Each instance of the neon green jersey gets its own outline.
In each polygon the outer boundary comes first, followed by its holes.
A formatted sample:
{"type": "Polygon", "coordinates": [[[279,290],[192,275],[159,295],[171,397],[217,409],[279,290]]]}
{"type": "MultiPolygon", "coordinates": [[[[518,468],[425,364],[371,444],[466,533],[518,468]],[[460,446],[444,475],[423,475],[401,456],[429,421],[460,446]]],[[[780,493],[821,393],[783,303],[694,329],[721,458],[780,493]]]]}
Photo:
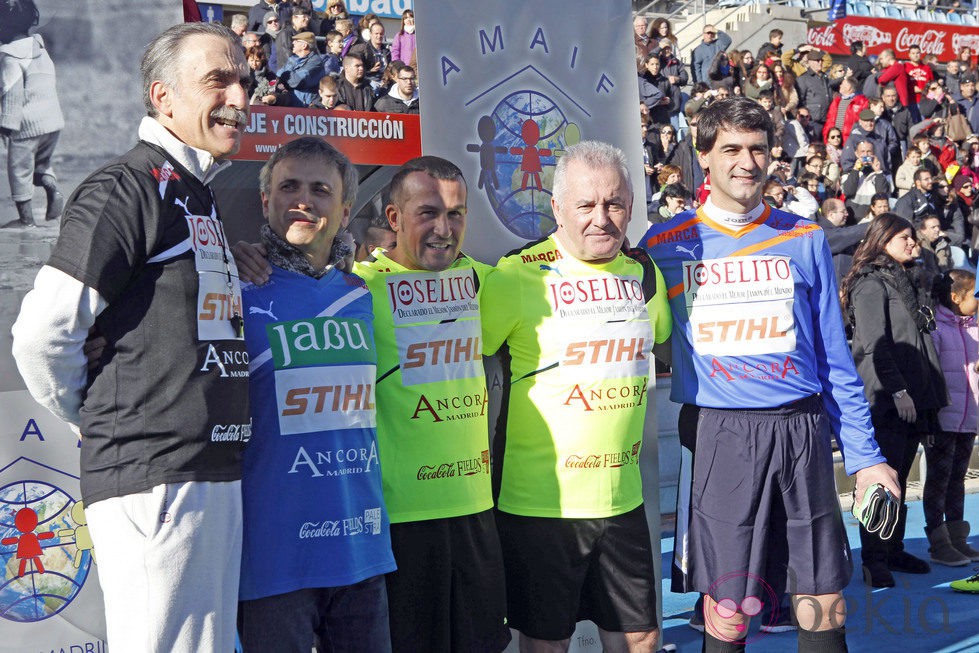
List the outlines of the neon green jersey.
{"type": "Polygon", "coordinates": [[[650,263],[645,275],[655,275],[655,293],[648,303],[644,295],[644,265],[621,254],[607,264],[590,264],[572,257],[553,236],[504,256],[486,283],[482,298],[484,350],[489,355],[506,343],[502,359],[508,378],[508,398],[496,437],[505,437],[499,509],[514,514],[545,517],[598,518],[622,514],[642,504],[642,493],[638,461],[643,435],[653,340],[663,343],[672,328],[665,285],[660,271],[650,263]]]}
{"type": "Polygon", "coordinates": [[[354,272],[365,280],[373,296],[375,316],[375,338],[378,355],[376,393],[378,443],[385,501],[392,524],[473,514],[492,507],[486,403],[487,392],[482,357],[479,299],[485,277],[493,269],[462,255],[449,269],[439,272],[406,269],[376,249],[376,261],[356,264],[354,272]]]}

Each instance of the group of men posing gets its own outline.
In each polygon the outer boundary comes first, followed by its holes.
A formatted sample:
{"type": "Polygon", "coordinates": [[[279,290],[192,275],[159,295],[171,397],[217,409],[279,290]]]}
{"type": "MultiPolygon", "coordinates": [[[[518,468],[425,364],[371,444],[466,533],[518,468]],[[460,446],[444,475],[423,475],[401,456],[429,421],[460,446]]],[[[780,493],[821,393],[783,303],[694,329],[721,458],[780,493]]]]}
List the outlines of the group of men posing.
{"type": "Polygon", "coordinates": [[[229,249],[208,183],[237,149],[247,121],[247,70],[235,35],[219,25],[192,23],[173,26],[149,45],[142,62],[147,112],[135,148],[84,181],[68,203],[58,243],[26,298],[14,329],[14,356],[32,395],[81,432],[81,489],[99,564],[110,647],[127,651],[229,651],[238,628],[245,651],[308,651],[318,637],[323,650],[501,651],[516,628],[523,651],[566,650],[577,620],[596,622],[607,651],[653,651],[658,640],[652,552],[638,472],[653,347],[673,333],[674,399],[685,404],[684,443],[693,453],[688,549],[683,565],[695,589],[707,593],[705,650],[743,650],[746,610],[728,609],[767,585],[794,593],[801,651],[845,650],[841,592],[853,570],[833,486],[829,431],[836,433],[859,491],[878,481],[897,494],[896,478],[876,447],[865,401],[845,343],[828,249],[819,227],[761,203],[773,129],[769,116],[748,100],[721,101],[702,114],[697,148],[714,181],[709,202],[649,231],[638,250],[622,253],[634,195],[624,154],[609,144],[586,141],[568,149],[555,168],[552,205],[558,231],[487,266],[461,253],[467,215],[467,184],[456,165],[433,156],[404,163],[391,181],[385,213],[397,241],[348,273],[351,246],[342,236],[357,189],[357,174],[347,158],[319,139],[302,138],[280,147],[259,175],[265,224],[260,247],[229,249]],[[505,391],[491,464],[483,356],[500,353],[505,391]],[[90,364],[84,350],[94,334],[105,346],[90,364]],[[238,264],[254,283],[238,284],[238,264]]]}

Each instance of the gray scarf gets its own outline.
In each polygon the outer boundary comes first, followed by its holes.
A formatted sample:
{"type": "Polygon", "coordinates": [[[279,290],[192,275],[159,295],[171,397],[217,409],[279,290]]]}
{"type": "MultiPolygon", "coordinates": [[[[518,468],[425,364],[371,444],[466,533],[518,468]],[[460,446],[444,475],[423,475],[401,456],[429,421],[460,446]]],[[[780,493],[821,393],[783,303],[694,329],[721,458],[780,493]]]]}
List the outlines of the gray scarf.
{"type": "Polygon", "coordinates": [[[286,270],[306,275],[319,279],[334,267],[349,273],[352,268],[354,245],[353,237],[345,230],[339,231],[333,241],[329,261],[326,267],[320,270],[314,269],[307,256],[301,251],[287,242],[272,230],[266,222],[261,228],[261,240],[266,249],[269,263],[286,270]]]}

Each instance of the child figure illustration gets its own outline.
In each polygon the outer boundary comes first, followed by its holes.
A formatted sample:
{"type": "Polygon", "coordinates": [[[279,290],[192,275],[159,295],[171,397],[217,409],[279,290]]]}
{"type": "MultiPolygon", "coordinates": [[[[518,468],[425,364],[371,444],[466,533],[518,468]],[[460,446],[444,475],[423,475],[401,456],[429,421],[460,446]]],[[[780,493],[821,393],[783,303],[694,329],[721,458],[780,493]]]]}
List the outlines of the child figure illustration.
{"type": "Polygon", "coordinates": [[[15,527],[23,534],[15,537],[3,538],[0,543],[6,545],[17,544],[16,556],[20,561],[18,577],[25,576],[28,561],[32,561],[39,574],[44,574],[45,570],[41,560],[43,553],[39,540],[50,539],[55,537],[54,533],[48,532],[37,534],[33,532],[37,525],[38,519],[36,512],[30,508],[26,507],[19,510],[15,517],[15,527]]]}
{"type": "Polygon", "coordinates": [[[522,179],[521,190],[528,188],[528,180],[532,180],[534,187],[538,190],[542,190],[542,185],[540,174],[542,170],[541,161],[541,155],[550,156],[552,151],[546,148],[538,148],[537,144],[540,139],[540,130],[538,124],[530,119],[526,119],[521,126],[521,135],[526,147],[510,147],[510,153],[514,155],[521,155],[521,169],[524,173],[522,179]]]}
{"type": "Polygon", "coordinates": [[[95,553],[84,510],[84,505],[82,501],[77,501],[73,506],[70,514],[77,527],[73,529],[72,528],[62,529],[57,532],[57,536],[61,538],[74,537],[74,541],[76,548],[76,552],[73,558],[73,565],[76,569],[79,568],[84,551],[91,551],[92,561],[96,563],[95,553]]]}

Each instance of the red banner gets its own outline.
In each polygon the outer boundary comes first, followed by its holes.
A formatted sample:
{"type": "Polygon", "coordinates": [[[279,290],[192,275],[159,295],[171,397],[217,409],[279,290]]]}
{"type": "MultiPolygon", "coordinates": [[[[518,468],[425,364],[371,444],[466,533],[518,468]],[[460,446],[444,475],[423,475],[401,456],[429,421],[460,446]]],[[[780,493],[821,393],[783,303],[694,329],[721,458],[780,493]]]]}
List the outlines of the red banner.
{"type": "Polygon", "coordinates": [[[320,110],[252,105],[250,119],[239,153],[233,159],[264,161],[281,145],[300,136],[321,137],[346,155],[354,164],[375,165],[400,165],[410,159],[421,155],[419,116],[415,115],[320,110]]]}
{"type": "Polygon", "coordinates": [[[908,48],[913,45],[920,46],[923,54],[935,54],[940,62],[955,59],[955,53],[962,47],[970,47],[974,54],[979,48],[979,27],[969,27],[961,25],[909,22],[900,20],[857,16],[849,16],[827,25],[809,28],[806,42],[830,54],[851,55],[850,44],[854,41],[862,41],[868,46],[868,54],[876,55],[887,48],[894,49],[898,59],[905,59],[908,48]]]}

